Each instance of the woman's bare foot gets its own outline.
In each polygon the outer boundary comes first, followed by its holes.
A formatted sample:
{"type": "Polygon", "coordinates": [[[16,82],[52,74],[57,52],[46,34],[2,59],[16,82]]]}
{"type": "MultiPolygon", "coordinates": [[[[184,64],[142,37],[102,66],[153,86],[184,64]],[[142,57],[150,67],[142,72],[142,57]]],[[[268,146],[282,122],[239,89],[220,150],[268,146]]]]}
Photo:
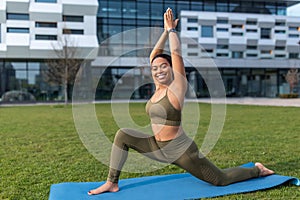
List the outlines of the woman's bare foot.
{"type": "Polygon", "coordinates": [[[256,162],[255,165],[256,166],[258,167],[260,171],[259,176],[266,176],[274,174],[274,171],[267,168],[262,164],[258,162],[256,162]]]}
{"type": "Polygon", "coordinates": [[[106,182],[106,183],[97,188],[93,190],[91,190],[87,193],[90,195],[94,195],[99,194],[106,192],[118,192],[119,190],[118,184],[117,183],[113,183],[109,181],[106,182]]]}

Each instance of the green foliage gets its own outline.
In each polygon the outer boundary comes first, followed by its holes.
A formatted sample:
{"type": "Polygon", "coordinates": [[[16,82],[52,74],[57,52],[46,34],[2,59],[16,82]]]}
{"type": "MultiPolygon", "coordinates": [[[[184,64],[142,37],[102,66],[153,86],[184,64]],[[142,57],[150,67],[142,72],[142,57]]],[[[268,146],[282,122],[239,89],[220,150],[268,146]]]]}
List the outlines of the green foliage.
{"type": "MultiPolygon", "coordinates": [[[[48,199],[49,191],[51,184],[62,182],[75,182],[102,181],[106,179],[108,168],[89,154],[81,142],[74,125],[71,106],[26,106],[22,107],[0,107],[0,188],[0,199],[23,200],[48,199]]],[[[299,113],[299,108],[285,107],[273,107],[228,105],[227,113],[223,131],[214,149],[208,156],[215,164],[222,168],[236,166],[251,161],[258,161],[263,163],[280,174],[291,176],[300,177],[300,156],[299,139],[300,127],[295,118],[299,113]]],[[[300,196],[299,187],[291,186],[282,186],[270,190],[221,197],[213,199],[296,199],[300,196]]],[[[96,110],[99,121],[108,137],[112,140],[115,133],[119,128],[115,122],[109,104],[97,104],[96,110]]],[[[199,132],[195,139],[197,144],[201,147],[201,141],[210,123],[210,104],[199,104],[201,113],[199,132]]],[[[144,110],[144,103],[135,103],[130,105],[130,114],[135,123],[144,127],[149,121],[144,110]]],[[[122,173],[121,178],[136,177],[150,175],[180,173],[184,171],[175,166],[169,166],[156,171],[141,174],[131,173],[122,173]]]]}
{"type": "Polygon", "coordinates": [[[282,98],[297,98],[300,96],[296,93],[291,93],[289,94],[280,94],[279,97],[282,98]]]}

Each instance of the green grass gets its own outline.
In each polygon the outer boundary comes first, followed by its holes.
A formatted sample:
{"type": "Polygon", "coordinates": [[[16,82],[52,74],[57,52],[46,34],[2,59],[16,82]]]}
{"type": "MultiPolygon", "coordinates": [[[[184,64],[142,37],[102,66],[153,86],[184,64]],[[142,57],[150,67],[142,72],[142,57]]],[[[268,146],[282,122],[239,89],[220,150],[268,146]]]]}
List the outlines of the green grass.
{"type": "MultiPolygon", "coordinates": [[[[56,183],[73,181],[77,182],[94,181],[101,181],[106,179],[108,167],[98,161],[85,149],[75,129],[71,106],[25,106],[23,107],[0,107],[0,185],[0,199],[35,200],[48,199],[50,185],[56,183]]],[[[251,161],[260,161],[280,174],[291,176],[300,177],[300,150],[299,146],[300,136],[300,129],[298,117],[300,108],[284,107],[272,107],[228,105],[225,124],[220,138],[214,149],[209,153],[208,158],[220,167],[224,168],[239,165],[251,161]]],[[[220,197],[215,199],[253,199],[300,199],[300,187],[284,185],[273,189],[257,192],[220,197]]],[[[97,104],[96,108],[100,126],[105,125],[104,131],[112,139],[118,128],[114,120],[108,104],[97,104]]],[[[197,144],[201,146],[202,137],[201,133],[205,133],[208,127],[210,119],[210,104],[199,104],[201,113],[199,132],[195,139],[197,144]]],[[[133,119],[136,123],[142,126],[146,125],[149,121],[144,111],[144,103],[130,104],[130,112],[133,119]]],[[[184,171],[174,166],[170,166],[159,170],[142,174],[132,173],[123,173],[121,178],[136,177],[148,175],[179,173],[184,171]]]]}

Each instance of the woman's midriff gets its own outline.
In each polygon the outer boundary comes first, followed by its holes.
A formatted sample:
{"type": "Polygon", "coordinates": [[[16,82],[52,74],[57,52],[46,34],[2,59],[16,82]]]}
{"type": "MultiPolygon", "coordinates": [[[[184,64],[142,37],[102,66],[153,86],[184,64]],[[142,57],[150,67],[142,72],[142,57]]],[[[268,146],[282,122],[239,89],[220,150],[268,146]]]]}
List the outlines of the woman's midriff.
{"type": "Polygon", "coordinates": [[[171,140],[179,136],[183,133],[182,126],[170,126],[158,124],[152,124],[152,130],[154,134],[156,140],[159,141],[166,141],[171,140]]]}

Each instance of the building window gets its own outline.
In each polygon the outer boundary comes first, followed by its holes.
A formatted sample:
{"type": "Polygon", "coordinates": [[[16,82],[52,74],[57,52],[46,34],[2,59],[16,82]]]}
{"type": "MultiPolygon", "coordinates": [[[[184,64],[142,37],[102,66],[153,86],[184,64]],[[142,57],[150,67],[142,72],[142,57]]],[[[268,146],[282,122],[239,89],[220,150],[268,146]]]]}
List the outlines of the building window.
{"type": "Polygon", "coordinates": [[[247,50],[257,50],[257,46],[255,45],[247,45],[247,50]]]}
{"type": "Polygon", "coordinates": [[[198,19],[196,18],[188,18],[187,21],[189,23],[197,23],[198,21],[198,19]]]}
{"type": "Polygon", "coordinates": [[[232,54],[232,58],[238,59],[239,58],[243,58],[243,52],[239,51],[233,51],[232,54]]]}
{"type": "Polygon", "coordinates": [[[10,20],[29,20],[29,14],[15,13],[7,13],[7,19],[10,20]]]}
{"type": "Polygon", "coordinates": [[[217,47],[217,49],[228,49],[228,45],[224,44],[218,44],[217,47]]]}
{"type": "Polygon", "coordinates": [[[271,39],[271,28],[261,28],[261,39],[271,39]]]}
{"type": "Polygon", "coordinates": [[[213,53],[213,49],[203,49],[200,51],[208,53],[213,53]]]}
{"type": "Polygon", "coordinates": [[[187,48],[198,48],[198,44],[189,44],[188,43],[187,48]]]}
{"type": "Polygon", "coordinates": [[[271,55],[272,54],[272,50],[261,50],[261,54],[270,54],[271,55]]]}
{"type": "Polygon", "coordinates": [[[228,32],[228,28],[217,28],[217,32],[228,32]]]}
{"type": "Polygon", "coordinates": [[[257,54],[249,53],[245,55],[249,58],[252,58],[257,57],[257,54]]]}
{"type": "Polygon", "coordinates": [[[275,34],[285,34],[287,32],[284,30],[275,30],[275,34]]]}
{"type": "Polygon", "coordinates": [[[289,58],[292,59],[298,59],[299,57],[299,53],[289,53],[289,58]]]}
{"type": "Polygon", "coordinates": [[[35,0],[36,3],[57,3],[57,0],[35,0]]]}
{"type": "Polygon", "coordinates": [[[7,28],[7,33],[29,33],[29,28],[20,28],[11,27],[7,28]]]}
{"type": "Polygon", "coordinates": [[[63,29],[63,34],[72,34],[83,35],[84,34],[84,30],[80,29],[63,29]]]}
{"type": "Polygon", "coordinates": [[[275,46],[275,50],[282,50],[280,51],[285,50],[285,46],[275,46]]]}
{"type": "Polygon", "coordinates": [[[63,17],[63,21],[72,22],[84,22],[84,17],[82,16],[76,16],[64,15],[63,17]]]}
{"type": "Polygon", "coordinates": [[[257,21],[255,20],[247,20],[246,23],[248,25],[256,25],[257,23],[257,21]]]}
{"type": "Polygon", "coordinates": [[[243,27],[243,25],[241,24],[232,24],[232,28],[242,29],[243,27]]]}
{"type": "Polygon", "coordinates": [[[246,32],[251,33],[257,33],[257,29],[246,29],[246,32]]]}
{"type": "Polygon", "coordinates": [[[194,52],[190,52],[186,55],[193,57],[198,56],[198,53],[194,52]]]}
{"type": "Polygon", "coordinates": [[[35,22],[35,27],[40,28],[57,28],[57,23],[51,22],[35,22]]]}
{"type": "Polygon", "coordinates": [[[286,55],[284,54],[275,54],[275,58],[286,58],[286,55]]]}
{"type": "Polygon", "coordinates": [[[35,35],[35,39],[38,40],[57,40],[57,35],[35,35]]]}
{"type": "Polygon", "coordinates": [[[201,27],[201,37],[213,37],[213,26],[205,26],[205,25],[201,27]]]}
{"type": "Polygon", "coordinates": [[[243,33],[241,32],[232,32],[231,35],[234,36],[243,36],[243,33]]]}
{"type": "Polygon", "coordinates": [[[228,57],[228,53],[217,53],[217,57],[228,57]]]}
{"type": "Polygon", "coordinates": [[[218,18],[217,20],[217,24],[228,24],[228,19],[218,18]]]}
{"type": "Polygon", "coordinates": [[[289,31],[298,31],[298,27],[296,27],[292,26],[294,27],[290,26],[289,29],[289,31]]]}
{"type": "Polygon", "coordinates": [[[216,8],[218,12],[228,12],[229,6],[227,2],[228,1],[223,1],[225,2],[216,2],[216,8]]]}
{"type": "Polygon", "coordinates": [[[289,34],[288,37],[291,38],[298,38],[300,36],[297,34],[289,34]]]}
{"type": "Polygon", "coordinates": [[[285,26],[287,24],[283,21],[276,21],[275,24],[275,26],[285,26]]]}
{"type": "Polygon", "coordinates": [[[190,31],[198,31],[198,27],[187,27],[187,30],[190,31]]]}

